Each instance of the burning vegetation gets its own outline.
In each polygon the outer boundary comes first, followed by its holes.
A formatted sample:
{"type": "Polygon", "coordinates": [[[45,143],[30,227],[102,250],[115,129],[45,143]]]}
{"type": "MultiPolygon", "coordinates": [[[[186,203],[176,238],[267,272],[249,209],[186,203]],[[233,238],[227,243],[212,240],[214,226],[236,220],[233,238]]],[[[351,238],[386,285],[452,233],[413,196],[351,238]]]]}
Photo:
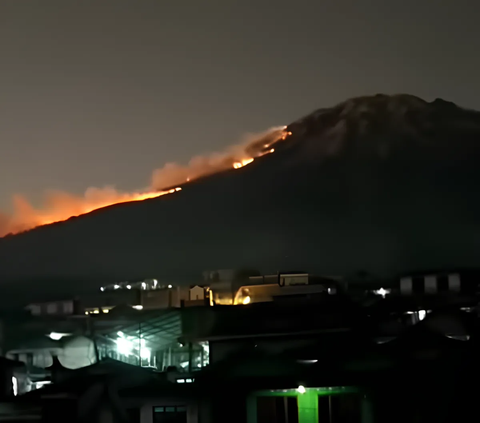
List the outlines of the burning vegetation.
{"type": "Polygon", "coordinates": [[[82,197],[63,192],[50,192],[46,197],[42,207],[36,208],[23,196],[18,195],[13,198],[14,211],[12,215],[0,214],[0,236],[22,232],[33,228],[58,222],[116,204],[146,200],[182,191],[181,185],[196,179],[233,168],[240,169],[250,164],[256,159],[268,154],[274,153],[273,144],[286,139],[291,134],[284,126],[270,129],[262,133],[248,136],[241,144],[228,148],[225,152],[196,157],[191,160],[185,167],[174,163],[167,163],[163,168],[155,170],[152,175],[151,189],[140,192],[124,193],[118,191],[112,187],[98,188],[89,188],[82,197]],[[175,188],[164,190],[166,186],[175,188]]]}

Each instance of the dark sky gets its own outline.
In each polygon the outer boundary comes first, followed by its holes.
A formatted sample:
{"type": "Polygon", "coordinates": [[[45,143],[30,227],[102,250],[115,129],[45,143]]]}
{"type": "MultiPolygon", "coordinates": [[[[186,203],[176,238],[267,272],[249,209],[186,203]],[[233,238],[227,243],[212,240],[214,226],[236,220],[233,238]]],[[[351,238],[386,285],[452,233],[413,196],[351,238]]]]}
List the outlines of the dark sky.
{"type": "Polygon", "coordinates": [[[193,155],[220,149],[234,143],[246,132],[259,131],[274,125],[287,124],[318,107],[332,105],[349,97],[366,94],[408,92],[429,100],[440,96],[464,106],[480,109],[480,1],[405,0],[400,2],[380,0],[323,1],[239,0],[116,1],[94,0],[1,0],[0,5],[0,146],[0,208],[6,208],[13,193],[23,193],[35,201],[45,189],[52,188],[81,193],[89,186],[112,184],[121,189],[129,190],[148,186],[151,171],[169,161],[186,161],[193,155]]]}

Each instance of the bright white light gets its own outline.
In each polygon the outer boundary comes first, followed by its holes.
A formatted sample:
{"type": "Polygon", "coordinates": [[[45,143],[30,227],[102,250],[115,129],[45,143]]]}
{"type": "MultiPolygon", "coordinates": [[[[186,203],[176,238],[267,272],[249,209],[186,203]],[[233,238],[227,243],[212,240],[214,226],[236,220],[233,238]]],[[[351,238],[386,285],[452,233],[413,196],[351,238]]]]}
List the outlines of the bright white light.
{"type": "Polygon", "coordinates": [[[149,360],[151,355],[151,353],[150,349],[141,347],[143,348],[141,349],[140,354],[140,355],[142,359],[149,360]]]}
{"type": "Polygon", "coordinates": [[[147,290],[146,289],[147,286],[145,282],[142,282],[141,287],[143,290],[147,290]]]}
{"type": "Polygon", "coordinates": [[[106,289],[104,287],[100,287],[100,289],[102,292],[106,289]]]}
{"type": "Polygon", "coordinates": [[[116,340],[117,349],[118,353],[119,353],[126,356],[130,355],[130,354],[132,350],[132,343],[128,339],[121,337],[116,340]]]}
{"type": "Polygon", "coordinates": [[[124,337],[124,333],[120,331],[118,331],[117,334],[119,337],[124,337]]]}
{"type": "Polygon", "coordinates": [[[171,283],[170,285],[169,283],[168,288],[171,289],[172,287],[171,283]]]}
{"type": "Polygon", "coordinates": [[[424,319],[426,316],[426,311],[424,310],[419,310],[418,313],[418,317],[420,321],[424,319]]]}
{"type": "Polygon", "coordinates": [[[13,376],[12,379],[12,385],[14,397],[18,395],[18,383],[17,378],[13,376]]]}
{"type": "Polygon", "coordinates": [[[155,278],[153,281],[153,285],[156,289],[156,287],[158,283],[158,282],[155,278]]]}
{"type": "Polygon", "coordinates": [[[384,299],[386,295],[390,294],[391,290],[389,289],[380,288],[380,289],[372,291],[374,292],[374,294],[382,296],[384,299]]]}
{"type": "Polygon", "coordinates": [[[47,336],[49,337],[53,340],[57,341],[61,339],[63,337],[67,335],[60,333],[52,332],[47,336]]]}
{"type": "Polygon", "coordinates": [[[177,379],[177,383],[185,383],[185,379],[177,379]]]}
{"type": "Polygon", "coordinates": [[[251,300],[250,296],[248,296],[243,299],[243,304],[246,305],[250,303],[251,301],[251,300]]]}
{"type": "Polygon", "coordinates": [[[303,385],[299,385],[301,386],[298,386],[297,391],[298,393],[303,394],[307,391],[306,390],[304,386],[303,385]]]}
{"type": "Polygon", "coordinates": [[[39,381],[34,383],[36,389],[39,389],[45,386],[46,385],[52,384],[51,383],[51,381],[39,381]]]}
{"type": "Polygon", "coordinates": [[[120,285],[115,284],[114,287],[115,290],[120,288],[120,285]]]}
{"type": "Polygon", "coordinates": [[[131,289],[131,285],[127,285],[126,288],[130,290],[131,289]]]}
{"type": "Polygon", "coordinates": [[[141,305],[135,305],[131,307],[137,310],[142,310],[143,308],[143,306],[141,305]]]}

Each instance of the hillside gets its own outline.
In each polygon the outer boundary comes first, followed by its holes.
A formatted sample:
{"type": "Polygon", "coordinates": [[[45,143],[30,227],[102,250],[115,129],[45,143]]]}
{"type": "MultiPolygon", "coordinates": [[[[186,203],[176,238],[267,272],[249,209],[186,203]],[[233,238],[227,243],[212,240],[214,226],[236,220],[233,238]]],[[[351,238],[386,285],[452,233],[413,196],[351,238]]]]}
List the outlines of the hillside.
{"type": "Polygon", "coordinates": [[[109,207],[68,221],[38,228],[25,233],[0,239],[0,290],[23,293],[40,290],[77,291],[116,281],[149,277],[181,282],[194,280],[206,269],[250,267],[265,272],[296,268],[323,274],[350,275],[360,271],[389,276],[412,271],[476,267],[480,260],[480,202],[478,194],[480,179],[480,113],[463,109],[441,99],[430,103],[409,95],[388,96],[379,95],[352,99],[331,108],[320,109],[288,126],[292,134],[271,153],[240,169],[228,171],[186,184],[174,195],[109,207]]]}

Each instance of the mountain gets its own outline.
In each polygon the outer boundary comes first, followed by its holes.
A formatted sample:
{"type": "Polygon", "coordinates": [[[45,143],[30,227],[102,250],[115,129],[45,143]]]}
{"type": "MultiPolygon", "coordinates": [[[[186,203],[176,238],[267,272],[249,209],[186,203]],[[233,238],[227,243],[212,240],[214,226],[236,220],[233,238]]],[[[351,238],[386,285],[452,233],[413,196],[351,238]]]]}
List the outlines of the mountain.
{"type": "Polygon", "coordinates": [[[330,108],[322,108],[288,126],[291,136],[275,146],[275,151],[240,169],[228,171],[185,184],[180,192],[150,200],[113,206],[64,222],[38,228],[28,232],[0,239],[0,289],[13,295],[35,291],[74,292],[112,282],[153,277],[179,283],[197,280],[205,269],[255,268],[265,273],[294,268],[325,275],[353,275],[363,271],[380,277],[425,270],[472,268],[480,264],[480,203],[478,189],[480,182],[480,113],[439,99],[429,103],[411,95],[378,95],[351,99],[330,108]]]}

